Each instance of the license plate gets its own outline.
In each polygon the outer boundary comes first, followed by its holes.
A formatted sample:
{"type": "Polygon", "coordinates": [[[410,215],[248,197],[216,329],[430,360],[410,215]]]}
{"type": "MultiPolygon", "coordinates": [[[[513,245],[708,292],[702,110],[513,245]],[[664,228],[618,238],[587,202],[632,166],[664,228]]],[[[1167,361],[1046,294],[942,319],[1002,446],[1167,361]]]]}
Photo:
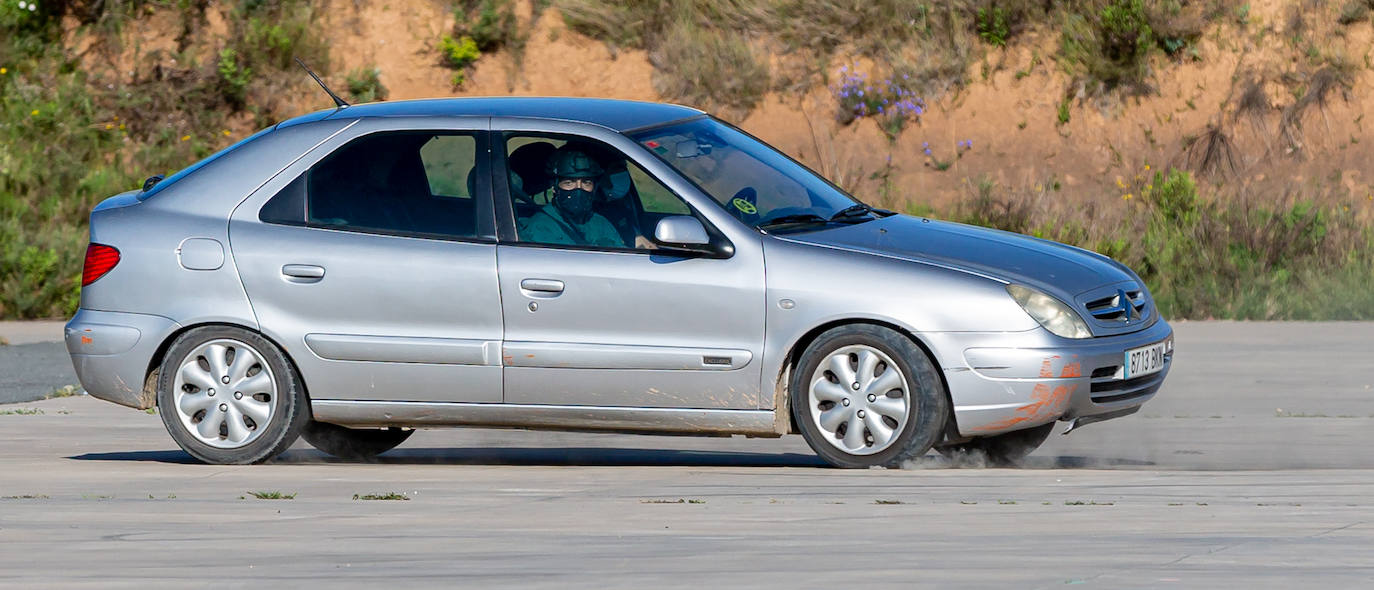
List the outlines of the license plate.
{"type": "Polygon", "coordinates": [[[1165,362],[1166,354],[1171,347],[1171,341],[1167,340],[1161,342],[1125,351],[1123,369],[1123,379],[1128,379],[1156,373],[1163,369],[1165,362]]]}

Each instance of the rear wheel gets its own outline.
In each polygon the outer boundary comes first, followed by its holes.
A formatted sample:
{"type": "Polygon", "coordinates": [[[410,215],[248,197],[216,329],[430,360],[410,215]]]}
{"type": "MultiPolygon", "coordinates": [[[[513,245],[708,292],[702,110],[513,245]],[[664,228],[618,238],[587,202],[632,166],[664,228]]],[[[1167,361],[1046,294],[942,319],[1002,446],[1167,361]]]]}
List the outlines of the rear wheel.
{"type": "Polygon", "coordinates": [[[156,403],[168,432],[183,450],[202,461],[215,464],[247,464],[264,462],[282,452],[294,442],[309,418],[305,394],[295,370],[276,346],[258,334],[232,326],[207,326],[190,330],[178,337],[169,348],[160,368],[156,403]]]}
{"type": "Polygon", "coordinates": [[[303,438],[316,449],[338,458],[355,461],[369,460],[399,445],[413,434],[414,430],[397,428],[375,429],[353,429],[333,424],[311,421],[302,433],[303,438]]]}
{"type": "Polygon", "coordinates": [[[814,452],[836,467],[850,468],[877,466],[897,467],[903,462],[924,455],[939,438],[948,412],[947,396],[931,359],[907,337],[891,329],[862,324],[837,327],[822,334],[805,350],[791,383],[793,417],[814,452]]]}
{"type": "Polygon", "coordinates": [[[1055,421],[1038,426],[988,437],[978,438],[959,444],[937,447],[937,451],[946,457],[953,459],[965,456],[984,455],[989,464],[997,466],[1015,466],[1045,442],[1054,429],[1055,421]]]}

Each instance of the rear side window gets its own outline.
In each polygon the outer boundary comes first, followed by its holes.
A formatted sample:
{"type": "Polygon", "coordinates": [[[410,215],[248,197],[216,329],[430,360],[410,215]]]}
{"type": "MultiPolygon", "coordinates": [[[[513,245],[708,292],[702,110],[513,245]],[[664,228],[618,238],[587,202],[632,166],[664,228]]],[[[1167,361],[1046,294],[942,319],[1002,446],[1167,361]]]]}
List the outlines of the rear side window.
{"type": "Polygon", "coordinates": [[[489,200],[476,198],[479,186],[486,191],[485,167],[477,156],[480,137],[467,133],[404,132],[369,135],[355,140],[336,150],[275,195],[260,211],[260,219],[267,222],[373,233],[464,239],[493,237],[489,200]]]}

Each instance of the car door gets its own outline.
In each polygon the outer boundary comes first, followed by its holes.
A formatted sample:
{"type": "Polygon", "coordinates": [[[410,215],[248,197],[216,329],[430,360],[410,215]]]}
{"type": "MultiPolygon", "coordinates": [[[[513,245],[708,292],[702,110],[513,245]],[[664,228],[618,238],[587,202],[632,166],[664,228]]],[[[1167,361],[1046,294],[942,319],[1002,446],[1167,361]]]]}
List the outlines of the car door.
{"type": "Polygon", "coordinates": [[[500,402],[502,394],[499,349],[502,329],[487,151],[488,118],[453,118],[436,125],[433,120],[364,119],[323,144],[261,188],[235,210],[230,223],[231,249],[262,331],[284,347],[299,369],[312,399],[465,402],[500,402]]]}
{"type": "MultiPolygon", "coordinates": [[[[692,188],[626,138],[612,132],[556,122],[543,129],[528,121],[495,119],[492,144],[506,143],[493,150],[497,209],[502,242],[497,248],[505,337],[503,348],[505,401],[509,403],[624,407],[754,409],[758,407],[763,333],[764,282],[762,253],[756,236],[726,236],[681,195],[692,188]],[[545,154],[570,142],[580,145],[601,161],[601,169],[629,168],[635,201],[618,205],[639,227],[640,236],[653,235],[652,221],[672,212],[696,216],[733,251],[723,256],[691,256],[653,248],[628,236],[622,247],[541,243],[520,233],[532,215],[550,206],[546,195],[514,192],[549,185],[552,179],[519,178],[500,172],[505,160],[531,151],[545,154]],[[552,145],[543,151],[520,149],[538,141],[552,145]]],[[[617,217],[601,189],[598,215],[617,217]]],[[[510,161],[512,171],[549,169],[530,162],[510,161]]]]}

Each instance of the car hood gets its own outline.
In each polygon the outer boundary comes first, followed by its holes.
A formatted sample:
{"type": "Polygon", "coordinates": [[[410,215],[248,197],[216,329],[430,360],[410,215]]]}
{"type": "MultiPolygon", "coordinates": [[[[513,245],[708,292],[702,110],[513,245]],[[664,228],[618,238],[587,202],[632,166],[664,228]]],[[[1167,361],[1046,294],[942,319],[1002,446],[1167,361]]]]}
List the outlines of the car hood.
{"type": "Polygon", "coordinates": [[[818,231],[778,236],[789,240],[943,265],[1037,288],[1071,303],[1076,295],[1104,285],[1136,280],[1129,271],[1109,258],[1089,251],[1050,241],[998,230],[900,215],[895,215],[872,221],[818,231]]]}

